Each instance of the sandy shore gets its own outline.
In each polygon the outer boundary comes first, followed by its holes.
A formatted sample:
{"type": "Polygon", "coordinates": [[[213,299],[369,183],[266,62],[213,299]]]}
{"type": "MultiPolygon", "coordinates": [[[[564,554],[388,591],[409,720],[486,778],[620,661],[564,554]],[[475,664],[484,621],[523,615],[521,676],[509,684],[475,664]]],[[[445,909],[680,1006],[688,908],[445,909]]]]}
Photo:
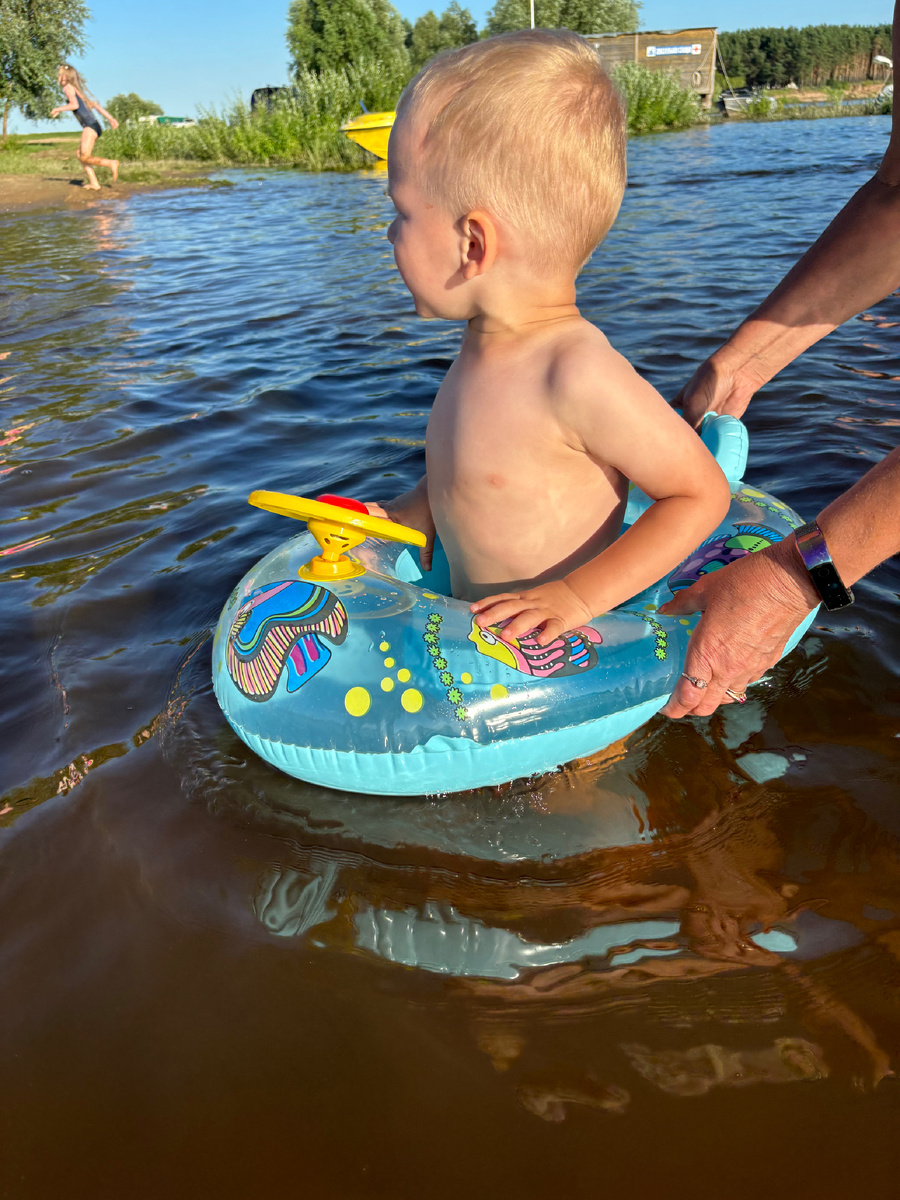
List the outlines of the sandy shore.
{"type": "Polygon", "coordinates": [[[0,214],[32,209],[56,209],[79,210],[116,202],[138,193],[184,187],[210,186],[210,181],[203,175],[182,173],[165,174],[152,182],[131,182],[120,180],[114,184],[105,183],[98,192],[83,186],[83,180],[63,171],[44,174],[0,174],[0,214]]]}

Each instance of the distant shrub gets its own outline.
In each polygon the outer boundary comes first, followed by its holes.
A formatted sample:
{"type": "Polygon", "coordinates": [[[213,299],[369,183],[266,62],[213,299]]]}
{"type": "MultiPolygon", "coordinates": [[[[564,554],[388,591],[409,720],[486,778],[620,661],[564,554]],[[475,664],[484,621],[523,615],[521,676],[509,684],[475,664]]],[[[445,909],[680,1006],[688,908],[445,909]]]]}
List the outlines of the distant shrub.
{"type": "Polygon", "coordinates": [[[652,71],[639,64],[626,62],[616,65],[612,71],[613,80],[626,100],[628,132],[643,133],[659,130],[686,128],[701,121],[700,101],[696,94],[680,85],[675,75],[666,71],[652,71]]]}
{"type": "Polygon", "coordinates": [[[778,104],[765,94],[759,94],[748,98],[744,106],[744,113],[747,117],[757,119],[769,119],[775,117],[779,110],[778,104]]]}
{"type": "Polygon", "coordinates": [[[146,100],[133,92],[126,94],[117,94],[107,101],[106,108],[117,121],[124,122],[144,116],[163,115],[163,109],[156,103],[146,100]]]}

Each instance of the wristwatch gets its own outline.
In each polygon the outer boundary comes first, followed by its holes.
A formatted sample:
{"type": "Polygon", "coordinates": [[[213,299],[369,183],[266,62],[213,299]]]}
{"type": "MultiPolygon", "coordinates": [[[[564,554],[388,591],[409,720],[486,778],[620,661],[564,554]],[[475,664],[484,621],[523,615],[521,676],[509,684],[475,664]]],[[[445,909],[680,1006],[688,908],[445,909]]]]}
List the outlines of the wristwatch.
{"type": "Polygon", "coordinates": [[[831,558],[823,535],[816,522],[812,521],[797,528],[794,532],[798,552],[820,597],[825,608],[829,611],[840,610],[852,604],[854,600],[852,591],[845,586],[831,558]]]}

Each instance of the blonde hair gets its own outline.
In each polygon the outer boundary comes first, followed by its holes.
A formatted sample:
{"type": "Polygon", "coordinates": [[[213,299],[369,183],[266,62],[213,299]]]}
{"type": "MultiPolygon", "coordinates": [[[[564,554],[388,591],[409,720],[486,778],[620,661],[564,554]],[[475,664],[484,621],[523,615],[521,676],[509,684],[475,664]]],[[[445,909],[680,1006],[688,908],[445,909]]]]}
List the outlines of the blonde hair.
{"type": "Polygon", "coordinates": [[[626,139],[624,106],[593,48],[581,37],[566,30],[528,30],[495,37],[438,55],[421,70],[404,91],[397,107],[397,119],[411,121],[418,161],[403,165],[430,200],[457,216],[481,207],[529,238],[535,270],[546,276],[571,267],[577,272],[609,230],[620,207],[626,176],[626,139]]]}
{"type": "Polygon", "coordinates": [[[79,93],[86,102],[89,107],[95,107],[97,103],[96,99],[89,90],[80,74],[75,68],[68,64],[61,64],[60,69],[63,74],[66,83],[74,87],[77,93],[79,93]]]}

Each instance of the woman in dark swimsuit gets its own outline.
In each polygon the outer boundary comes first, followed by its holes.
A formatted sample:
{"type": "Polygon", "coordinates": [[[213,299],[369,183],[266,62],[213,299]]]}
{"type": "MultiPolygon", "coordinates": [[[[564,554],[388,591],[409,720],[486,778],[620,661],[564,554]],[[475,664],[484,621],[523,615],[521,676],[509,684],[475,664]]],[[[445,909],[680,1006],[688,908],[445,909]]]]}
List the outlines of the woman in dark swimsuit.
{"type": "Polygon", "coordinates": [[[67,104],[54,108],[50,115],[54,117],[65,111],[73,111],[83,130],[77,154],[88,178],[87,186],[92,190],[101,190],[93,166],[108,166],[113,172],[113,182],[117,180],[119,161],[92,156],[96,141],[104,132],[92,109],[100,113],[114,130],[119,124],[89,93],[77,71],[72,66],[64,65],[59,68],[58,81],[67,99],[67,104]]]}

